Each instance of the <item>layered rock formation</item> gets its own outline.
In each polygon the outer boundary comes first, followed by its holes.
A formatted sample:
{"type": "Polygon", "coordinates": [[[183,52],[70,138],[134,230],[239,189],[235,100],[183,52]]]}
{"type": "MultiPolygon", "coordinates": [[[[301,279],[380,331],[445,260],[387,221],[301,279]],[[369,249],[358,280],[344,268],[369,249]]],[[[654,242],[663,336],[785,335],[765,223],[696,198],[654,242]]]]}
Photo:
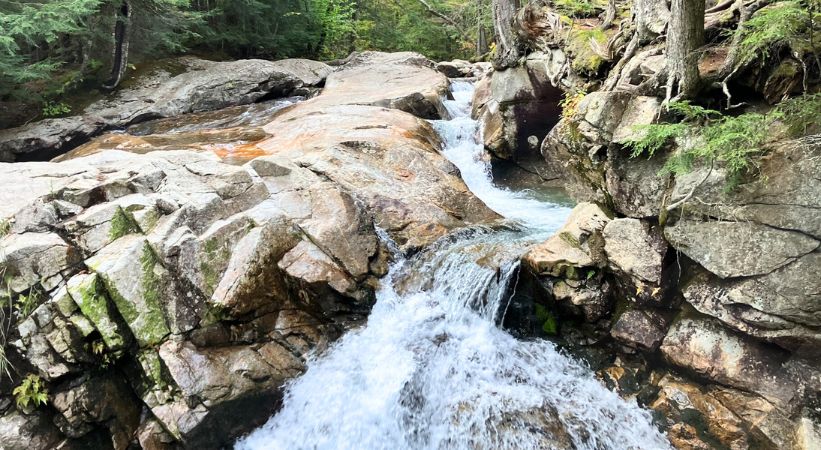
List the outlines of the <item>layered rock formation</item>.
{"type": "MultiPolygon", "coordinates": [[[[752,163],[757,172],[732,189],[727,188],[725,167],[719,161],[675,177],[661,170],[673,148],[660,149],[652,158],[633,158],[625,143],[645,126],[665,118],[662,89],[646,87],[664,67],[664,46],[651,39],[643,40],[623,62],[595,46],[596,17],[555,23],[556,13],[548,7],[529,5],[521,11],[515,24],[527,50],[516,66],[492,73],[484,85],[505,84],[518,71],[525,80],[545,79],[543,73],[568,94],[561,119],[538,144],[547,173],[560,174],[569,193],[581,203],[557,235],[533,249],[523,258],[532,298],[550,313],[543,327],[545,312],[520,321],[519,330],[557,331],[560,341],[590,358],[602,379],[618,391],[659,412],[661,423],[676,448],[815,448],[821,440],[821,422],[815,409],[821,390],[818,360],[821,325],[818,321],[821,263],[819,162],[821,154],[818,135],[776,142],[752,163]],[[587,33],[589,48],[601,58],[595,71],[573,35],[587,33]],[[543,57],[556,64],[533,68],[532,60],[543,57]]],[[[521,110],[514,119],[500,115],[484,120],[488,152],[497,152],[494,129],[516,130],[515,123],[528,120],[521,110]]],[[[744,75],[738,82],[767,102],[790,91],[773,94],[760,79],[771,75],[767,70],[744,75]]],[[[726,41],[701,59],[701,75],[709,80],[726,56],[726,41]]],[[[648,36],[663,35],[667,19],[663,11],[649,11],[643,25],[648,36]]],[[[731,15],[719,24],[717,14],[708,14],[707,31],[732,23],[731,15]]],[[[529,136],[515,132],[505,139],[521,141],[529,136]]],[[[610,38],[614,29],[604,26],[601,35],[610,38]]],[[[479,103],[492,95],[477,90],[479,103]]],[[[628,16],[617,18],[627,25],[628,16]]]]}
{"type": "Polygon", "coordinates": [[[4,376],[0,389],[0,437],[4,448],[199,448],[225,445],[263,420],[277,407],[282,384],[304,371],[306,358],[364,319],[371,306],[377,279],[385,274],[394,242],[400,251],[413,252],[450,231],[472,223],[493,221],[498,217],[473,196],[461,180],[455,167],[439,154],[439,140],[428,122],[395,107],[429,116],[444,112],[440,98],[449,82],[418,54],[370,54],[361,56],[329,77],[324,94],[270,116],[259,139],[241,150],[166,150],[143,145],[128,152],[99,145],[75,152],[63,161],[0,164],[0,175],[5,181],[0,210],[3,227],[0,255],[5,278],[4,295],[19,307],[11,317],[3,316],[9,329],[6,354],[15,369],[11,380],[4,376]],[[27,372],[35,375],[47,391],[47,405],[13,406],[11,390],[27,372]],[[382,94],[357,98],[357,83],[368,83],[375,72],[387,80],[382,94]]]}
{"type": "Polygon", "coordinates": [[[112,96],[92,103],[77,116],[47,119],[18,127],[0,131],[0,161],[31,160],[45,160],[61,154],[106,130],[121,128],[151,119],[176,116],[188,113],[214,110],[254,102],[266,96],[282,96],[304,93],[323,85],[332,68],[320,62],[298,59],[276,61],[250,60],[215,62],[188,57],[183,57],[168,62],[136,80],[112,96]]]}

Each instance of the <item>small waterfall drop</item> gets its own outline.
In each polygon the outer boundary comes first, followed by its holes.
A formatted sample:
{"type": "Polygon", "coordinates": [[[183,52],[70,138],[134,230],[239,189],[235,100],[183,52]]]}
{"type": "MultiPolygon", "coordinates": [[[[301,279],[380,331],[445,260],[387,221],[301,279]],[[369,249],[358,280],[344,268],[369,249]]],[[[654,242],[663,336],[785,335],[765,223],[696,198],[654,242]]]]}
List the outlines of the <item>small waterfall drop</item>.
{"type": "Polygon", "coordinates": [[[668,449],[670,443],[652,426],[650,414],[603,387],[586,367],[560,352],[546,340],[518,340],[497,326],[504,313],[508,294],[517,282],[518,259],[528,246],[545,239],[565,221],[570,209],[494,186],[478,137],[478,124],[469,117],[472,84],[458,81],[453,83],[453,99],[446,104],[453,119],[433,122],[445,144],[444,155],[458,166],[468,187],[490,207],[509,219],[513,225],[504,228],[474,227],[450,235],[411,259],[398,261],[383,281],[367,325],[345,335],[328,350],[309,362],[307,372],[287,385],[282,409],[268,423],[235,444],[237,449],[409,450],[584,449],[668,449]]]}

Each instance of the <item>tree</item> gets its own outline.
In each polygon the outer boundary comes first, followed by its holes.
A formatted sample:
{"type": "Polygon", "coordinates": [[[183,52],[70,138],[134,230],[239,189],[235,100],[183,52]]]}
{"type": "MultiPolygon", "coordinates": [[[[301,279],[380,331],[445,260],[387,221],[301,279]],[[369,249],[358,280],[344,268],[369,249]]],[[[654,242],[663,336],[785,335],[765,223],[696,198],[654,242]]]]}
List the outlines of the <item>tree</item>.
{"type": "Polygon", "coordinates": [[[520,40],[514,28],[514,24],[516,15],[520,6],[519,0],[493,0],[493,19],[496,43],[496,53],[493,60],[494,67],[499,70],[516,65],[522,53],[521,44],[520,40]]]}
{"type": "Polygon", "coordinates": [[[667,39],[666,62],[667,67],[666,102],[670,101],[675,90],[676,92],[675,98],[692,98],[700,88],[700,79],[698,66],[699,58],[699,48],[704,44],[704,32],[705,0],[672,0],[670,21],[668,27],[667,39]]]}

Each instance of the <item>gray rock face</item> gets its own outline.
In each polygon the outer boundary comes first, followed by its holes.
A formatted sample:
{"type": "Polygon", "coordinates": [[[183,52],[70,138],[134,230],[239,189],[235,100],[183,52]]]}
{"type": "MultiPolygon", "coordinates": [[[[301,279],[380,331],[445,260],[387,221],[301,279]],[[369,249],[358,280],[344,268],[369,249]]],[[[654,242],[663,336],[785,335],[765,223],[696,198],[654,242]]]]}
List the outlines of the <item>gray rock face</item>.
{"type": "Polygon", "coordinates": [[[717,318],[729,326],[744,333],[773,342],[798,353],[817,356],[821,337],[821,299],[818,294],[821,290],[821,253],[814,252],[801,258],[789,265],[764,276],[737,280],[722,280],[704,271],[700,272],[684,285],[683,293],[686,300],[701,312],[717,318]]]}
{"type": "Polygon", "coordinates": [[[473,116],[479,120],[483,133],[485,147],[495,157],[515,163],[527,171],[545,180],[557,179],[559,175],[548,168],[540,156],[537,148],[528,144],[528,140],[532,135],[538,143],[558,120],[561,113],[560,102],[563,94],[555,85],[556,72],[562,64],[559,60],[565,56],[559,51],[557,55],[543,53],[531,55],[524,65],[490,73],[477,84],[473,107],[473,116]]]}
{"type": "Polygon", "coordinates": [[[664,340],[660,349],[665,358],[673,364],[696,373],[714,382],[761,395],[769,401],[786,409],[796,396],[796,385],[787,376],[782,368],[786,355],[773,350],[742,335],[731,332],[722,327],[718,321],[707,319],[692,319],[684,318],[673,324],[664,340]]]}
{"type": "Polygon", "coordinates": [[[607,223],[603,230],[603,235],[605,242],[605,250],[609,263],[617,270],[640,281],[656,285],[660,285],[662,274],[662,263],[667,250],[667,245],[658,229],[647,224],[637,219],[623,218],[625,219],[615,219],[607,223]]]}
{"type": "Polygon", "coordinates": [[[702,168],[677,178],[671,195],[671,202],[683,198],[696,187],[692,201],[687,203],[687,209],[695,214],[704,214],[724,220],[754,222],[785,230],[794,230],[821,239],[821,183],[816,176],[821,170],[820,158],[821,146],[816,137],[811,136],[806,138],[781,144],[760,161],[759,176],[730,191],[725,190],[724,171],[717,167],[707,177],[709,168],[702,168]]]}
{"type": "Polygon", "coordinates": [[[798,232],[777,229],[763,225],[750,222],[702,222],[690,220],[683,220],[665,228],[665,236],[672,246],[697,262],[711,272],[723,278],[743,277],[768,274],[816,250],[819,246],[819,241],[798,232]]]}
{"type": "Polygon", "coordinates": [[[666,334],[666,328],[667,322],[664,317],[655,312],[635,309],[625,312],[620,316],[611,329],[611,335],[617,340],[630,346],[651,352],[657,350],[666,334]]]}
{"type": "Polygon", "coordinates": [[[573,113],[563,119],[550,131],[541,144],[541,153],[546,162],[554,171],[563,175],[569,194],[579,201],[596,201],[606,204],[612,204],[616,211],[629,217],[647,218],[658,214],[666,182],[657,176],[662,164],[659,158],[648,160],[628,160],[627,153],[610,147],[612,143],[621,143],[634,133],[634,127],[655,122],[661,103],[654,97],[633,97],[628,92],[616,91],[608,92],[598,91],[586,95],[579,103],[573,113]]]}
{"type": "Polygon", "coordinates": [[[226,62],[214,62],[188,57],[176,59],[173,64],[183,66],[185,71],[177,76],[160,69],[137,81],[135,86],[120,90],[111,98],[98,101],[86,108],[80,116],[45,120],[16,128],[0,131],[0,161],[14,161],[24,154],[32,154],[39,159],[45,159],[58,155],[106,129],[125,126],[151,118],[168,117],[250,103],[270,94],[287,95],[302,88],[320,86],[333,69],[322,63],[306,60],[284,60],[280,61],[246,60],[226,62]]]}

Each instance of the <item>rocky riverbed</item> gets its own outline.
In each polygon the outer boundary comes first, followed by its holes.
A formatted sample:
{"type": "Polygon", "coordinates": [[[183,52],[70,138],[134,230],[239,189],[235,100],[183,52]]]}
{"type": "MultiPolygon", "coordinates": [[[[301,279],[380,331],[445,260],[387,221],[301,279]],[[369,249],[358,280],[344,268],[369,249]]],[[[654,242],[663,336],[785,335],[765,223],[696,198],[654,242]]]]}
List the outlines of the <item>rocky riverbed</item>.
{"type": "MultiPolygon", "coordinates": [[[[575,56],[554,47],[537,48],[519,66],[501,70],[457,61],[436,65],[416,53],[361,53],[337,67],[301,60],[218,63],[184,58],[184,73],[157,72],[73,117],[47,120],[0,132],[0,158],[30,162],[0,163],[0,262],[4,277],[3,348],[11,373],[0,375],[0,447],[5,449],[94,448],[216,448],[229,445],[280,410],[285,384],[301,376],[334,342],[366,324],[392,262],[417,255],[424,259],[475,230],[511,227],[501,217],[526,217],[503,206],[516,197],[504,190],[501,206],[477,195],[475,168],[511,167],[516,187],[560,184],[579,202],[562,226],[537,241],[480,243],[439,264],[464,265],[477,281],[481,317],[474,330],[511,352],[553,351],[546,337],[592,368],[601,384],[655,415],[655,429],[641,427],[642,436],[664,436],[675,448],[818,448],[821,332],[821,168],[818,136],[780,142],[760,163],[760,176],[731,191],[725,190],[721,167],[698,169],[683,177],[659,176],[659,159],[631,159],[622,145],[635,125],[650,123],[659,115],[661,99],[620,89],[587,93],[571,114],[560,115],[562,90],[579,83],[583,75],[565,70],[575,56]],[[452,151],[430,119],[470,120],[454,113],[449,76],[470,76],[477,82],[472,108],[486,151],[457,169],[452,151]],[[29,373],[39,379],[48,401],[43,405],[16,405],[12,391],[29,373]],[[500,317],[488,305],[489,291],[509,301],[500,317]],[[686,197],[686,207],[666,209],[686,197]]],[[[579,363],[558,358],[502,359],[532,374],[502,381],[539,388],[544,404],[495,418],[501,430],[533,430],[519,438],[569,448],[630,442],[598,417],[552,405],[550,364],[564,364],[578,378],[561,382],[618,412],[620,407],[579,363]],[[598,440],[597,431],[617,440],[598,440]]],[[[416,283],[419,290],[459,298],[465,286],[434,278],[416,283]]],[[[469,349],[447,318],[447,332],[433,337],[434,347],[469,349]]],[[[450,316],[435,304],[425,311],[421,328],[450,316]]],[[[630,423],[647,419],[643,412],[630,410],[630,423]]],[[[533,206],[535,222],[551,214],[533,206]]],[[[425,388],[408,384],[403,393],[425,388]]]]}

